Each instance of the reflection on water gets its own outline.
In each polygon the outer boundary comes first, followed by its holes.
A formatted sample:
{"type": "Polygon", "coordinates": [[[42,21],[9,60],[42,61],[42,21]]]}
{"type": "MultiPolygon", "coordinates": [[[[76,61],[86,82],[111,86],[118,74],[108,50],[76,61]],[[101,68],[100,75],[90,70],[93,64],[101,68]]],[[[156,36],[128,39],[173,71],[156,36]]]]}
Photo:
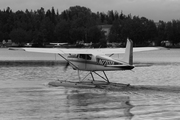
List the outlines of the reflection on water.
{"type": "Polygon", "coordinates": [[[70,119],[86,119],[91,120],[104,119],[123,118],[130,119],[134,116],[133,115],[130,111],[133,106],[133,105],[130,104],[130,98],[127,96],[116,96],[105,93],[100,94],[94,93],[79,93],[79,91],[75,91],[75,93],[67,95],[67,99],[68,111],[69,116],[73,118],[70,119]],[[74,116],[71,116],[72,113],[78,114],[74,116]]]}
{"type": "Polygon", "coordinates": [[[119,118],[129,120],[134,116],[130,111],[133,107],[130,102],[130,98],[126,95],[111,94],[107,92],[97,91],[99,90],[93,91],[95,90],[81,89],[81,90],[70,88],[66,89],[62,88],[19,88],[17,89],[1,89],[0,96],[1,98],[0,103],[1,101],[0,108],[1,106],[0,113],[0,118],[4,120],[25,120],[23,119],[30,120],[38,120],[40,119],[47,120],[51,119],[56,120],[61,120],[59,119],[67,120],[82,119],[95,120],[114,119],[119,118]]]}
{"type": "Polygon", "coordinates": [[[160,51],[162,59],[160,58],[158,53],[152,54],[139,53],[135,58],[136,62],[140,60],[140,57],[144,59],[140,62],[152,64],[149,67],[145,66],[138,67],[131,71],[111,71],[106,73],[112,82],[121,83],[130,83],[132,87],[124,89],[118,87],[114,88],[100,89],[80,89],[76,88],[54,87],[47,86],[47,83],[59,79],[63,80],[70,79],[77,79],[77,73],[70,68],[64,73],[62,64],[51,61],[25,61],[14,62],[10,61],[0,61],[0,119],[5,120],[82,120],[86,119],[91,120],[105,120],[103,119],[112,120],[148,120],[180,119],[180,61],[180,51],[176,50],[170,50],[166,56],[164,51],[160,51]],[[157,59],[160,61],[155,61],[157,59]],[[159,62],[164,60],[164,62],[159,62]]]}

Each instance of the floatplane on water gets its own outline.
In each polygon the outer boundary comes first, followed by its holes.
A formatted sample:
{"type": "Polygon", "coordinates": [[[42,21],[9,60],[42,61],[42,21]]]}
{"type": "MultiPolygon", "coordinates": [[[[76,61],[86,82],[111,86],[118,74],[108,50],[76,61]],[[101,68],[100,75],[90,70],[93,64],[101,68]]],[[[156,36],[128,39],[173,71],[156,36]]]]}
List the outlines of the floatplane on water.
{"type": "MultiPolygon", "coordinates": [[[[56,86],[60,86],[81,87],[101,87],[115,84],[110,82],[105,72],[106,71],[116,71],[127,70],[131,70],[135,67],[133,64],[133,52],[147,51],[152,50],[157,50],[160,48],[156,47],[139,47],[133,48],[133,42],[129,39],[127,39],[126,48],[109,48],[99,49],[101,48],[95,49],[78,49],[72,48],[74,49],[58,48],[9,48],[9,50],[23,50],[28,52],[32,52],[49,53],[57,54],[67,61],[67,66],[66,64],[65,70],[70,65],[73,69],[78,71],[79,82],[69,81],[65,81],[57,80],[59,81],[50,82],[49,85],[56,86]],[[122,60],[111,58],[115,54],[119,54],[124,52],[124,56],[122,60]],[[82,78],[80,76],[79,71],[88,71],[88,74],[86,75],[82,78]],[[94,75],[98,76],[103,80],[99,81],[95,80],[94,75]],[[84,80],[90,75],[92,79],[90,81],[84,80]],[[103,75],[100,75],[98,72],[102,71],[103,75]],[[65,55],[69,55],[66,58],[65,55]]],[[[128,84],[122,84],[118,83],[118,85],[123,86],[131,86],[128,84]]]]}

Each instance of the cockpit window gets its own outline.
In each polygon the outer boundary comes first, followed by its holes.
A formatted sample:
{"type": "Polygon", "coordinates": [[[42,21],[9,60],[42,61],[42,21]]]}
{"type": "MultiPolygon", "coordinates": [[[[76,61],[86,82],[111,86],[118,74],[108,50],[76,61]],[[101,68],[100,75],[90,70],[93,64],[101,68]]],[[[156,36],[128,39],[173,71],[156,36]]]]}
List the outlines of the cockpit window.
{"type": "Polygon", "coordinates": [[[92,59],[92,55],[90,54],[79,54],[78,57],[79,58],[87,60],[91,60],[92,59]]]}

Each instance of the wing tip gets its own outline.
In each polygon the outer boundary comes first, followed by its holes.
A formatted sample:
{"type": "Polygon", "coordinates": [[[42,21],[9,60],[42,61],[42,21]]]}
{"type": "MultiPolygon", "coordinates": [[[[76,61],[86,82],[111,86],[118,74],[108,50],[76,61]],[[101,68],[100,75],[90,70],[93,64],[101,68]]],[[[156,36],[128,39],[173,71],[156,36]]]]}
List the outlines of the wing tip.
{"type": "Polygon", "coordinates": [[[25,51],[23,48],[15,48],[11,47],[7,49],[10,50],[14,50],[25,51]]]}

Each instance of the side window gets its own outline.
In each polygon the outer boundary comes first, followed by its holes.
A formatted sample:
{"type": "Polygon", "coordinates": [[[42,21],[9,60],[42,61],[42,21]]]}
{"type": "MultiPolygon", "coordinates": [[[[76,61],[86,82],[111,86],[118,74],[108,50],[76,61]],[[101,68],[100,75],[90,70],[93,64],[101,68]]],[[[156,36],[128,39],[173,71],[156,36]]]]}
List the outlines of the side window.
{"type": "Polygon", "coordinates": [[[78,58],[87,60],[91,60],[92,59],[92,55],[88,54],[81,54],[77,55],[78,58]]]}
{"type": "Polygon", "coordinates": [[[87,60],[91,60],[92,59],[92,55],[87,55],[87,60]]]}
{"type": "Polygon", "coordinates": [[[86,58],[85,54],[81,54],[80,53],[79,58],[83,59],[87,59],[86,58]]]}

